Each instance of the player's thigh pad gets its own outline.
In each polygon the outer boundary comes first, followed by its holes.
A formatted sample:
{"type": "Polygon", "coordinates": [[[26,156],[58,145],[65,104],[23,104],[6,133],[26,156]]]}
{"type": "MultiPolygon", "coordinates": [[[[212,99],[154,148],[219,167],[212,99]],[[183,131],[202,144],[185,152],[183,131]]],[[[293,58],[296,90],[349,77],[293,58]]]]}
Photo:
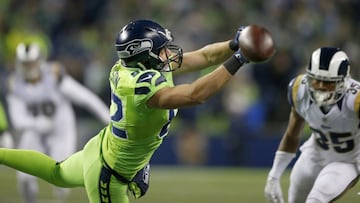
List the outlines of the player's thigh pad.
{"type": "Polygon", "coordinates": [[[333,162],[324,167],[319,174],[309,195],[308,196],[308,201],[329,202],[342,194],[351,184],[358,176],[358,173],[354,164],[341,162],[333,162]]]}
{"type": "Polygon", "coordinates": [[[323,166],[318,163],[322,163],[318,159],[318,157],[312,152],[306,152],[301,154],[292,169],[290,176],[290,185],[289,189],[288,196],[289,203],[304,203],[306,198],[310,191],[314,183],[316,178],[323,166]]]}
{"type": "Polygon", "coordinates": [[[114,202],[129,203],[128,194],[128,188],[127,184],[122,183],[116,179],[109,170],[104,167],[102,163],[100,155],[101,136],[96,136],[88,142],[84,148],[84,166],[85,186],[86,190],[90,203],[103,203],[114,202]]]}

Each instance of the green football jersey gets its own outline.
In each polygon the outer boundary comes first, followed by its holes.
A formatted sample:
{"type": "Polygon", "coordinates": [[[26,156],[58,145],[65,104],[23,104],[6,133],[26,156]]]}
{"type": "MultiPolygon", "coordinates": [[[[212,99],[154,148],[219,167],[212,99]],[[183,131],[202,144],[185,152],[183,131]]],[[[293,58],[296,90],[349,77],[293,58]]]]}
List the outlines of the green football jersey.
{"type": "Polygon", "coordinates": [[[162,139],[167,135],[169,126],[171,121],[177,113],[177,109],[157,109],[148,107],[147,102],[157,91],[166,86],[173,86],[172,72],[161,72],[154,70],[142,70],[135,68],[125,68],[119,62],[115,64],[110,73],[111,99],[110,114],[111,112],[111,122],[105,133],[102,145],[102,150],[103,156],[108,165],[129,180],[150,161],[152,155],[162,142],[162,139]]]}

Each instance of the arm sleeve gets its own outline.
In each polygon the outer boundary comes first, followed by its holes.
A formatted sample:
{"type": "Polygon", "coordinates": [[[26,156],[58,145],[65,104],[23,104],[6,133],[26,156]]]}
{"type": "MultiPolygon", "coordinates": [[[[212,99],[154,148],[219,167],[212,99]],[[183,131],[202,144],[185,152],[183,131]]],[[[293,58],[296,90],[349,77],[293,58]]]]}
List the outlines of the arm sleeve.
{"type": "Polygon", "coordinates": [[[95,94],[75,80],[69,76],[68,75],[64,75],[59,85],[60,91],[69,99],[76,104],[90,111],[105,124],[109,123],[110,122],[110,118],[109,107],[95,94]]]}
{"type": "Polygon", "coordinates": [[[269,176],[274,178],[279,179],[289,164],[295,156],[295,153],[291,153],[282,151],[277,151],[275,155],[275,156],[272,167],[269,173],[269,176]]]}

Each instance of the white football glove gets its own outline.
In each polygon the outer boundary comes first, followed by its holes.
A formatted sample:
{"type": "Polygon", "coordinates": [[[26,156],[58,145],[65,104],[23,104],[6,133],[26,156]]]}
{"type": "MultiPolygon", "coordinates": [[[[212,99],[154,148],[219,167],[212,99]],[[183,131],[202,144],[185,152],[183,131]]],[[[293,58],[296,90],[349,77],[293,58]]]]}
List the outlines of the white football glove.
{"type": "Polygon", "coordinates": [[[6,131],[1,134],[0,135],[0,147],[7,148],[14,148],[14,141],[12,135],[7,131],[6,131]]]}
{"type": "Polygon", "coordinates": [[[279,179],[273,178],[274,177],[269,177],[267,180],[265,188],[265,196],[268,201],[268,202],[273,203],[284,203],[283,195],[282,192],[279,179]]]}

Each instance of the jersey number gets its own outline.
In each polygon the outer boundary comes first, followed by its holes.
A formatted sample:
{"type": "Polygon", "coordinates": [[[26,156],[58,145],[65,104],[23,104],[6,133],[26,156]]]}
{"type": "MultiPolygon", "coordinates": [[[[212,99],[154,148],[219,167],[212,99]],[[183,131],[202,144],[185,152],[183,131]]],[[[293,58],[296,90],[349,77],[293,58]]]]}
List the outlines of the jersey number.
{"type": "Polygon", "coordinates": [[[325,150],[329,150],[329,146],[333,146],[333,148],[336,152],[341,153],[345,153],[350,151],[354,149],[354,141],[351,137],[351,133],[338,133],[330,132],[328,135],[330,136],[326,136],[323,132],[315,129],[311,129],[315,132],[316,141],[319,146],[325,150]]]}
{"type": "Polygon", "coordinates": [[[347,88],[347,93],[350,93],[354,95],[357,93],[360,88],[360,85],[356,83],[352,83],[348,89],[347,88]]]}
{"type": "MultiPolygon", "coordinates": [[[[117,108],[116,112],[111,116],[111,120],[118,122],[123,118],[122,103],[121,99],[118,97],[113,93],[111,95],[111,99],[114,104],[116,104],[117,108]]],[[[113,125],[112,126],[112,133],[116,136],[122,138],[127,139],[127,135],[126,131],[118,128],[113,125]]]]}
{"type": "MultiPolygon", "coordinates": [[[[113,93],[111,95],[111,99],[114,104],[116,104],[117,108],[116,112],[111,116],[111,120],[118,122],[123,118],[122,103],[121,99],[118,97],[113,93]]],[[[159,137],[162,138],[168,134],[168,129],[171,121],[175,116],[175,111],[172,109],[170,109],[169,112],[169,117],[168,122],[165,123],[160,132],[159,137]]],[[[120,137],[121,138],[127,139],[127,132],[124,130],[118,128],[113,125],[112,126],[112,133],[116,136],[120,137]]]]}
{"type": "Polygon", "coordinates": [[[55,112],[56,112],[56,108],[55,104],[51,101],[45,101],[41,103],[37,103],[29,104],[27,107],[28,111],[35,117],[39,116],[40,115],[44,115],[48,117],[50,117],[54,116],[55,112]]]}

